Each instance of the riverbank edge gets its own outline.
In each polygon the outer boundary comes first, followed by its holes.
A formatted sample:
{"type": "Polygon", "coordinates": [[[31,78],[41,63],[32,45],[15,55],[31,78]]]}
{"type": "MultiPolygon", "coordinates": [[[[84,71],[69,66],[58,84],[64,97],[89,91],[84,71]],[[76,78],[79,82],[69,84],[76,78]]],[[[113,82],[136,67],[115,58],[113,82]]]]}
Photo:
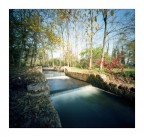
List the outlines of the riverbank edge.
{"type": "Polygon", "coordinates": [[[26,81],[24,86],[22,85],[18,85],[18,86],[22,86],[22,88],[17,87],[17,82],[18,83],[22,83],[22,77],[18,75],[17,78],[13,83],[13,85],[10,84],[10,87],[16,87],[15,89],[10,89],[9,93],[10,91],[9,98],[10,96],[9,104],[10,102],[9,109],[9,127],[12,128],[62,128],[60,118],[57,111],[56,110],[53,105],[50,98],[50,93],[48,85],[47,87],[47,82],[42,72],[42,68],[40,65],[39,67],[35,67],[28,69],[30,75],[34,73],[38,73],[40,77],[44,77],[39,81],[35,82],[31,82],[29,85],[27,81],[26,81]],[[37,84],[41,83],[43,86],[40,91],[39,89],[35,91],[36,88],[28,90],[28,86],[35,85],[35,88],[37,84]]]}
{"type": "Polygon", "coordinates": [[[121,83],[117,83],[113,81],[110,81],[110,80],[109,76],[108,76],[104,74],[91,74],[85,73],[75,72],[68,70],[64,73],[68,76],[82,81],[83,81],[87,82],[93,85],[94,86],[107,91],[115,94],[133,103],[135,103],[135,89],[134,84],[127,84],[121,83]]]}

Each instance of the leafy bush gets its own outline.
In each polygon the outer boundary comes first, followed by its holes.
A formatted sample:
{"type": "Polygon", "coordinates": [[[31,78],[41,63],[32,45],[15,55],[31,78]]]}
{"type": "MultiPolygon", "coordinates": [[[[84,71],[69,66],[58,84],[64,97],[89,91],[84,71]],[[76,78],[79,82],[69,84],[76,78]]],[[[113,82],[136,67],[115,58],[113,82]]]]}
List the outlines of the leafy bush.
{"type": "Polygon", "coordinates": [[[126,72],[122,72],[121,75],[125,77],[133,77],[131,78],[135,79],[135,71],[124,71],[126,72]]]}
{"type": "MultiPolygon", "coordinates": [[[[121,62],[122,57],[123,53],[122,51],[120,54],[119,52],[119,55],[115,58],[114,58],[109,62],[105,60],[104,59],[103,65],[106,71],[106,72],[113,73],[115,68],[116,68],[122,72],[123,72],[124,66],[121,62]]],[[[100,65],[101,61],[100,59],[97,63],[100,65]]]]}

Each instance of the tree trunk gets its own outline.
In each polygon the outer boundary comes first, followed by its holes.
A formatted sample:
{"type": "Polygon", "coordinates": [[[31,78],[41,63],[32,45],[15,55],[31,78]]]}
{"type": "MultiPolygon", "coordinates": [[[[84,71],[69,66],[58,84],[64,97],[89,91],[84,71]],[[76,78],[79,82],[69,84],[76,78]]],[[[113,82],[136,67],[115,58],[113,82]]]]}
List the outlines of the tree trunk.
{"type": "Polygon", "coordinates": [[[67,64],[68,68],[70,65],[69,64],[69,60],[68,58],[67,64]]]}
{"type": "Polygon", "coordinates": [[[92,45],[91,43],[90,50],[90,60],[89,65],[89,69],[92,69],[92,45]]]}
{"type": "Polygon", "coordinates": [[[27,50],[25,57],[24,63],[25,67],[28,61],[29,51],[29,50],[28,48],[28,52],[27,50]]]}
{"type": "Polygon", "coordinates": [[[54,62],[53,53],[51,49],[51,53],[52,61],[52,67],[54,67],[54,62]]]}
{"type": "Polygon", "coordinates": [[[78,60],[78,42],[77,44],[78,40],[78,32],[76,30],[76,22],[74,22],[74,24],[75,28],[74,26],[75,30],[74,28],[75,34],[75,52],[76,60],[78,60]]]}
{"type": "Polygon", "coordinates": [[[130,59],[129,54],[129,52],[128,54],[127,65],[129,65],[129,59],[130,61],[129,57],[130,59]]]}
{"type": "Polygon", "coordinates": [[[60,48],[60,68],[62,65],[61,66],[62,62],[61,64],[62,56],[62,45],[60,48]]]}
{"type": "Polygon", "coordinates": [[[30,66],[33,66],[33,62],[34,54],[34,49],[35,45],[34,47],[35,43],[35,40],[33,38],[32,47],[31,47],[32,49],[31,53],[32,51],[31,57],[31,61],[30,66]]]}
{"type": "Polygon", "coordinates": [[[69,38],[69,19],[68,17],[66,22],[67,36],[67,52],[68,50],[67,62],[68,68],[70,65],[70,51],[69,38]]]}
{"type": "Polygon", "coordinates": [[[122,45],[122,48],[121,55],[122,53],[121,57],[122,55],[121,59],[121,63],[124,64],[125,64],[125,57],[123,53],[124,53],[124,49],[122,45]]]}
{"type": "Polygon", "coordinates": [[[103,15],[104,23],[105,25],[104,32],[103,45],[101,59],[100,66],[100,70],[104,69],[103,68],[104,56],[104,52],[106,44],[106,40],[107,32],[106,33],[107,29],[107,12],[108,11],[104,10],[103,15]]]}
{"type": "MultiPolygon", "coordinates": [[[[93,41],[93,34],[91,34],[91,38],[90,51],[90,56],[89,69],[92,69],[92,55],[93,41]]],[[[93,18],[93,14],[92,10],[90,10],[91,24],[91,33],[93,33],[93,21],[92,16],[93,18]]]]}
{"type": "MultiPolygon", "coordinates": [[[[64,43],[62,41],[62,46],[61,44],[62,48],[62,57],[63,63],[64,61],[65,62],[64,55],[64,43]]],[[[63,35],[64,31],[64,28],[63,30],[62,26],[60,26],[61,30],[61,36],[63,41],[64,41],[64,35],[63,37],[64,33],[63,35]]],[[[64,64],[65,64],[65,63],[64,63],[64,64]]]]}
{"type": "Polygon", "coordinates": [[[33,57],[31,57],[31,61],[30,65],[32,68],[33,61],[33,57]]]}
{"type": "Polygon", "coordinates": [[[34,56],[35,54],[34,59],[34,67],[37,59],[37,54],[35,49],[35,53],[34,56]]]}
{"type": "Polygon", "coordinates": [[[109,52],[109,42],[108,40],[107,52],[108,55],[109,52]]]}
{"type": "MultiPolygon", "coordinates": [[[[21,45],[22,43],[20,50],[19,64],[19,69],[21,67],[21,63],[23,62],[21,62],[24,50],[26,43],[25,39],[26,37],[26,29],[24,24],[21,29],[21,36],[22,34],[21,41],[21,45]]],[[[23,21],[25,18],[25,10],[21,10],[20,14],[21,16],[21,23],[25,22],[23,21]]]]}
{"type": "Polygon", "coordinates": [[[34,54],[34,49],[32,49],[32,54],[31,61],[30,65],[31,64],[30,66],[33,66],[33,62],[34,54]]]}

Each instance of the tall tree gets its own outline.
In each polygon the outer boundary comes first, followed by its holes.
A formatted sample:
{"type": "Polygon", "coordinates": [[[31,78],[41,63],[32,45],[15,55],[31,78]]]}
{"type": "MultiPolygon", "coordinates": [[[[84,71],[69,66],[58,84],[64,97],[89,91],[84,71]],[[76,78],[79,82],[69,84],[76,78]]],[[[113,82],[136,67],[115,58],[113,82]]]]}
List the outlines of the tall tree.
{"type": "Polygon", "coordinates": [[[107,28],[107,14],[108,10],[107,9],[103,9],[105,10],[102,10],[103,19],[104,23],[104,32],[103,45],[101,58],[100,69],[100,71],[103,67],[104,57],[104,52],[106,44],[107,28]]]}
{"type": "Polygon", "coordinates": [[[92,69],[92,55],[93,41],[93,10],[90,10],[90,19],[91,29],[90,38],[91,36],[90,49],[90,56],[89,69],[92,69]]]}
{"type": "Polygon", "coordinates": [[[104,24],[104,31],[103,44],[102,52],[100,66],[100,70],[104,69],[103,68],[104,57],[104,53],[106,45],[107,31],[108,17],[108,12],[110,12],[110,15],[113,16],[114,15],[114,11],[112,10],[105,9],[100,11],[102,11],[102,13],[104,24]]]}

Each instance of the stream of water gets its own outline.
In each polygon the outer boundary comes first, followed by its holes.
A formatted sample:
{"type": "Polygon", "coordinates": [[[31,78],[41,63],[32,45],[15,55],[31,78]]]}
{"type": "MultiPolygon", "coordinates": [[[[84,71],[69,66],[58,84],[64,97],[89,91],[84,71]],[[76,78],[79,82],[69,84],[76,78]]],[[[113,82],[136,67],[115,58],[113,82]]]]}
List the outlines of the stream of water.
{"type": "Polygon", "coordinates": [[[48,83],[50,90],[51,98],[52,102],[60,117],[62,127],[67,128],[134,128],[135,126],[135,110],[134,106],[130,105],[130,104],[119,97],[111,94],[100,89],[92,86],[92,85],[69,77],[64,74],[63,72],[45,71],[44,73],[47,77],[48,83]]]}

